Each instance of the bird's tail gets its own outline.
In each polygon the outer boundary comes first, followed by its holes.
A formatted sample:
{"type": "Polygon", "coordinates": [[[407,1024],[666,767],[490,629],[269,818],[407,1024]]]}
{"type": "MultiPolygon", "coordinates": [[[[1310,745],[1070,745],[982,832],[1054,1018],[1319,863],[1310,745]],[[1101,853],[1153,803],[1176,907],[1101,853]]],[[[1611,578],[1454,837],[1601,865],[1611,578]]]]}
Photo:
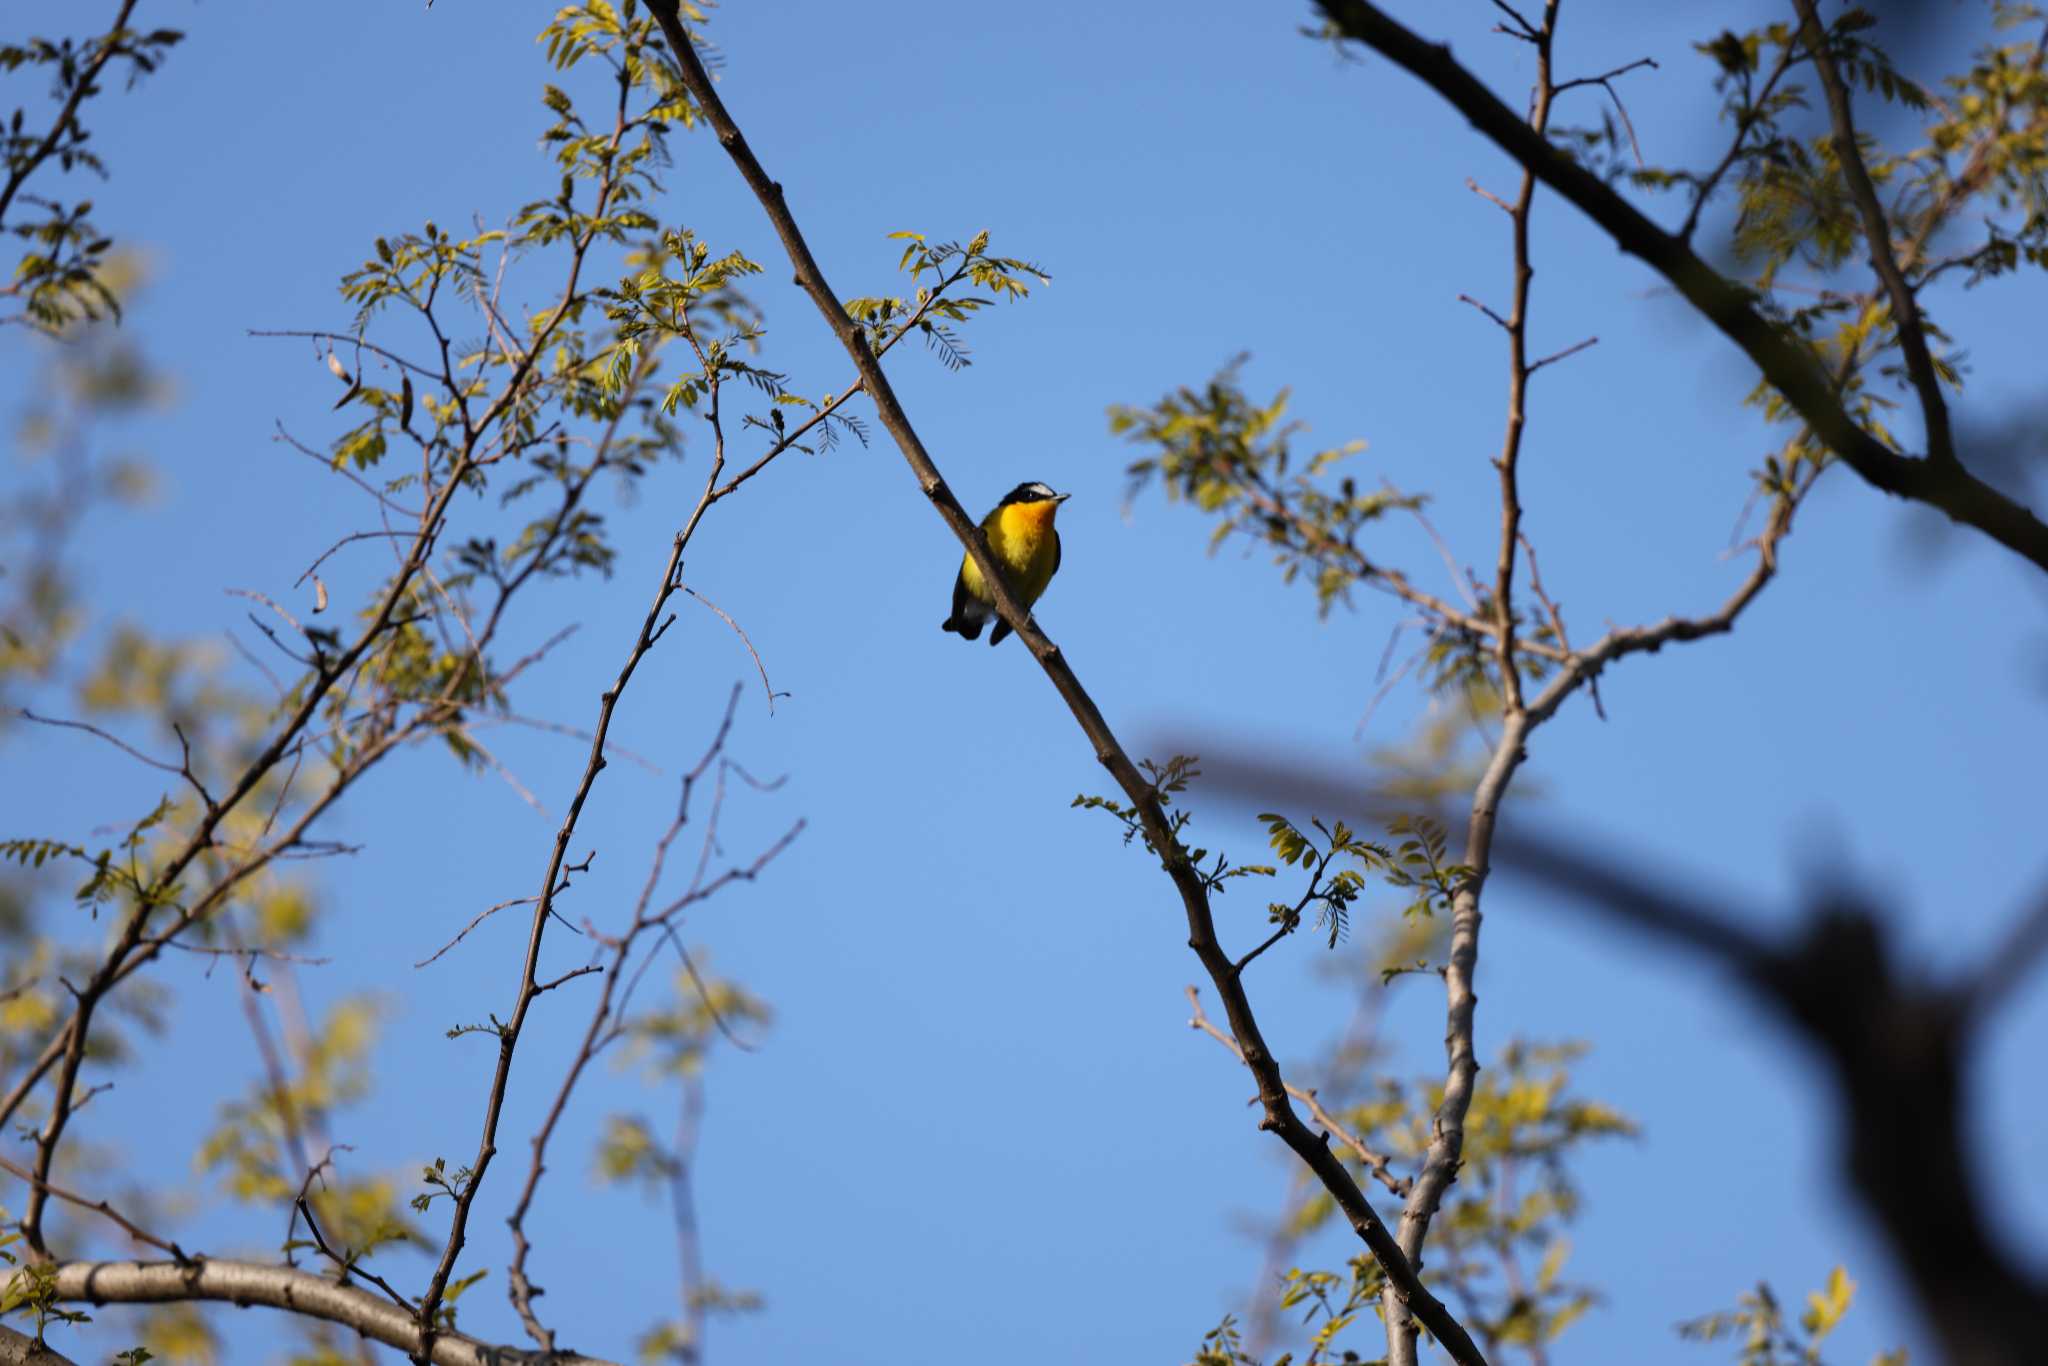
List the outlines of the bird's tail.
{"type": "Polygon", "coordinates": [[[966,617],[955,614],[941,623],[942,631],[957,633],[965,639],[971,641],[978,639],[981,633],[984,622],[981,617],[966,617]]]}

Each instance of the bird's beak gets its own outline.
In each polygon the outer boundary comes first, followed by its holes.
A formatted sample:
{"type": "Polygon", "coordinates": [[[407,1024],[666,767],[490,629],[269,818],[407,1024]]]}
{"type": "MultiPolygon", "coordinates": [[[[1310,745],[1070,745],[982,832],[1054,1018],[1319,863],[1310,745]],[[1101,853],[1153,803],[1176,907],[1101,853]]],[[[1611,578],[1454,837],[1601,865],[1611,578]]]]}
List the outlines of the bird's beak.
{"type": "Polygon", "coordinates": [[[1051,500],[1056,504],[1063,503],[1072,497],[1072,493],[1059,493],[1051,500]]]}

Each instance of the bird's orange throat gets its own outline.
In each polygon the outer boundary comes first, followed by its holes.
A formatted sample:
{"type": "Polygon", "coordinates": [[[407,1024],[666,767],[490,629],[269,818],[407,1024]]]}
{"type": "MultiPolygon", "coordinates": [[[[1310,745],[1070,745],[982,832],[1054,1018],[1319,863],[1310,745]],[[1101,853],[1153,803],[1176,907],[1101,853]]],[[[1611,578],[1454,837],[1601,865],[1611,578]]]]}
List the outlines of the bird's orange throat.
{"type": "Polygon", "coordinates": [[[1033,542],[1053,524],[1058,505],[1053,499],[1007,505],[1000,510],[1001,529],[1005,536],[1033,542]]]}

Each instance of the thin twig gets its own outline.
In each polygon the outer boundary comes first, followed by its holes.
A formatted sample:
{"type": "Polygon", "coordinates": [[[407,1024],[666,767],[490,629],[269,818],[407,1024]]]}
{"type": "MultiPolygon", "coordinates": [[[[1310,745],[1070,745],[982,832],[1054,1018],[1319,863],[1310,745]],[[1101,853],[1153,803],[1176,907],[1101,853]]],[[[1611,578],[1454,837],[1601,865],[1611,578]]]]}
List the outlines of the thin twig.
{"type": "Polygon", "coordinates": [[[603,970],[601,965],[591,964],[571,970],[558,977],[537,985],[534,994],[539,995],[559,987],[572,980],[603,970]]]}
{"type": "Polygon", "coordinates": [[[105,1199],[95,1201],[48,1182],[4,1156],[0,1156],[0,1168],[29,1184],[33,1188],[79,1207],[96,1212],[116,1224],[133,1239],[167,1253],[181,1264],[189,1264],[191,1260],[174,1241],[165,1240],[149,1233],[112,1207],[105,1199]]]}
{"type": "Polygon", "coordinates": [[[1644,67],[1655,69],[1659,66],[1653,58],[1644,57],[1596,76],[1572,79],[1556,84],[1552,89],[1553,96],[1581,86],[1598,85],[1605,90],[1619,114],[1630,141],[1632,153],[1639,168],[1645,164],[1634,127],[1625,105],[1612,83],[1614,79],[1633,70],[1644,67]]]}
{"type": "Polygon", "coordinates": [[[732,1028],[719,1008],[695,961],[681,941],[671,920],[663,919],[659,924],[667,942],[673,947],[701,1002],[719,1032],[739,1050],[750,1053],[758,1051],[757,1047],[740,1038],[732,1028]]]}
{"type": "Polygon", "coordinates": [[[704,605],[729,625],[742,640],[754,662],[760,675],[770,715],[774,715],[774,701],[779,696],[787,697],[788,693],[778,693],[773,690],[759,655],[745,631],[734,618],[712,601],[694,589],[684,586],[683,591],[704,605]]]}
{"type": "Polygon", "coordinates": [[[1469,295],[1461,293],[1456,296],[1458,301],[1467,304],[1479,311],[1495,324],[1505,330],[1511,330],[1510,323],[1490,307],[1469,295]]]}
{"type": "Polygon", "coordinates": [[[1814,0],[1792,0],[1801,18],[1801,36],[1826,93],[1834,132],[1833,141],[1844,178],[1860,213],[1873,267],[1889,301],[1896,335],[1910,378],[1920,400],[1927,435],[1929,460],[1948,469],[1959,468],[1947,409],[1915,294],[1902,273],[1892,246],[1891,229],[1864,161],[1855,127],[1850,94],[1837,66],[1814,0]]]}
{"type": "MultiPolygon", "coordinates": [[[[506,713],[477,719],[478,723],[514,725],[560,735],[588,742],[592,735],[587,729],[539,718],[513,713],[506,713]]],[[[621,758],[656,776],[661,776],[665,770],[644,756],[615,742],[607,743],[606,752],[609,757],[621,758]]]]}
{"type": "Polygon", "coordinates": [[[1658,69],[1658,64],[1652,57],[1643,57],[1595,76],[1573,78],[1556,83],[1553,87],[1553,94],[1560,94],[1575,88],[1596,84],[1605,85],[1614,78],[1643,67],[1658,69]]]}
{"type": "MultiPolygon", "coordinates": [[[[1353,1152],[1380,1183],[1396,1197],[1405,1197],[1413,1185],[1409,1178],[1395,1176],[1391,1170],[1391,1159],[1368,1146],[1322,1106],[1315,1091],[1287,1084],[1287,1093],[1307,1106],[1316,1122],[1353,1152]]],[[[1199,989],[1191,984],[1184,988],[1193,1012],[1189,1025],[1213,1038],[1242,1062],[1242,1051],[1234,1039],[1211,1022],[1201,1007],[1199,989]]]]}
{"type": "Polygon", "coordinates": [[[17,708],[17,715],[23,719],[41,725],[77,730],[90,734],[114,746],[131,757],[153,768],[175,775],[184,776],[185,771],[178,765],[153,758],[96,725],[67,719],[46,717],[34,713],[25,708],[17,708]]]}
{"type": "Polygon", "coordinates": [[[349,544],[370,539],[406,539],[411,533],[388,530],[349,533],[340,539],[315,559],[293,584],[295,588],[314,575],[321,564],[338,551],[349,544]]]}
{"type": "Polygon", "coordinates": [[[396,366],[437,382],[442,378],[439,372],[411,361],[354,333],[339,333],[321,330],[287,329],[247,329],[246,336],[266,338],[303,338],[341,343],[375,354],[396,366]]]}
{"type": "MultiPolygon", "coordinates": [[[[1569,654],[1571,647],[1560,605],[1548,595],[1540,575],[1540,569],[1534,545],[1525,534],[1518,537],[1529,566],[1529,579],[1531,591],[1545,611],[1560,646],[1569,654]]],[[[1597,675],[1588,679],[1590,699],[1597,715],[1603,721],[1607,719],[1599,689],[1597,675]]]]}
{"type": "Polygon", "coordinates": [[[1528,366],[1527,373],[1531,375],[1545,367],[1579,353],[1597,344],[1599,339],[1595,335],[1549,355],[1536,360],[1528,366]]]}
{"type": "Polygon", "coordinates": [[[317,1250],[334,1262],[339,1270],[342,1284],[346,1284],[351,1277],[359,1277],[378,1287],[399,1307],[410,1310],[416,1307],[380,1276],[363,1268],[354,1256],[344,1257],[329,1247],[320,1230],[308,1199],[302,1194],[295,1203],[314,1240],[317,1250]]]}
{"type": "Polygon", "coordinates": [[[414,968],[422,968],[434,962],[462,941],[466,936],[486,919],[498,911],[514,906],[532,904],[537,898],[529,896],[502,901],[477,914],[456,936],[426,958],[415,963],[414,968]]]}

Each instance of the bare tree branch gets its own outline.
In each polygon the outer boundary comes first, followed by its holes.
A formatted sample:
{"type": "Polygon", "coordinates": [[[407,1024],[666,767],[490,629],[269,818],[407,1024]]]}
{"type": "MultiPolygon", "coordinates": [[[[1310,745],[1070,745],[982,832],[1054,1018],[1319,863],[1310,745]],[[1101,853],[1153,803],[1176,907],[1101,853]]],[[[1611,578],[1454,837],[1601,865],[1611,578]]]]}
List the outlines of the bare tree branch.
{"type": "Polygon", "coordinates": [[[150,1234],[115,1209],[105,1200],[92,1200],[37,1178],[33,1173],[1,1155],[0,1168],[52,1196],[100,1214],[117,1225],[134,1240],[168,1253],[180,1263],[189,1263],[190,1259],[176,1243],[150,1234]]]}
{"type": "MultiPolygon", "coordinates": [[[[414,1358],[444,1366],[612,1366],[609,1362],[570,1352],[544,1353],[491,1344],[447,1329],[424,1335],[414,1314],[361,1289],[294,1268],[217,1258],[202,1258],[193,1263],[114,1261],[59,1263],[56,1268],[55,1287],[59,1301],[100,1305],[212,1301],[243,1306],[260,1305],[343,1326],[414,1358]]],[[[18,1271],[0,1281],[0,1293],[28,1272],[18,1271]]]]}
{"type": "MultiPolygon", "coordinates": [[[[1413,1186],[1412,1180],[1392,1174],[1389,1157],[1368,1146],[1322,1106],[1315,1091],[1287,1084],[1288,1094],[1306,1105],[1317,1122],[1353,1152],[1383,1186],[1397,1197],[1405,1196],[1413,1186]]],[[[1185,988],[1193,1013],[1189,1021],[1190,1027],[1206,1034],[1222,1045],[1242,1062],[1243,1056],[1234,1039],[1211,1023],[1201,1006],[1198,987],[1190,985],[1185,988]]]]}
{"type": "Polygon", "coordinates": [[[684,591],[691,597],[704,605],[733,629],[747,649],[755,664],[762,681],[769,713],[773,715],[775,698],[789,694],[778,693],[773,689],[759,655],[745,631],[733,617],[707,597],[693,589],[686,587],[684,591]]]}
{"type": "Polygon", "coordinates": [[[155,759],[101,728],[92,724],[68,719],[43,717],[25,708],[17,708],[17,715],[33,723],[54,727],[78,730],[103,740],[149,767],[181,777],[192,787],[206,805],[212,806],[212,797],[191,769],[189,744],[185,743],[181,731],[180,738],[184,753],[180,765],[155,759]]]}
{"type": "MultiPolygon", "coordinates": [[[[1477,1081],[1476,989],[1482,898],[1499,806],[1525,754],[1525,738],[1545,718],[1532,715],[1524,700],[1516,623],[1514,568],[1523,543],[1519,461],[1526,425],[1529,381],[1538,366],[1531,363],[1527,342],[1532,279],[1530,224],[1537,178],[1525,168],[1516,198],[1508,207],[1512,244],[1512,304],[1501,325],[1508,341],[1507,408],[1500,452],[1493,462],[1498,476],[1500,513],[1492,602],[1492,654],[1501,692],[1502,731],[1472,800],[1461,863],[1472,871],[1462,879],[1452,900],[1452,936],[1443,971],[1446,994],[1446,1073],[1421,1171],[1404,1201],[1400,1227],[1401,1251],[1420,1268],[1429,1228],[1462,1164],[1465,1120],[1477,1081]]],[[[1545,137],[1556,92],[1552,62],[1559,0],[1547,0],[1535,24],[1518,14],[1523,37],[1535,50],[1538,63],[1527,125],[1535,137],[1545,137]]],[[[1417,1330],[1407,1307],[1391,1294],[1382,1294],[1389,1366],[1418,1366],[1417,1330]]]]}
{"type": "Polygon", "coordinates": [[[1948,411],[1927,343],[1925,327],[1915,297],[1902,272],[1892,244],[1891,227],[1863,159],[1854,122],[1851,98],[1831,51],[1814,0],[1792,0],[1801,20],[1801,35],[1825,91],[1834,131],[1833,139],[1843,174],[1862,219],[1873,267],[1889,301],[1896,333],[1910,379],[1919,397],[1927,431],[1929,459],[1949,468],[1957,464],[1948,411]]]}

